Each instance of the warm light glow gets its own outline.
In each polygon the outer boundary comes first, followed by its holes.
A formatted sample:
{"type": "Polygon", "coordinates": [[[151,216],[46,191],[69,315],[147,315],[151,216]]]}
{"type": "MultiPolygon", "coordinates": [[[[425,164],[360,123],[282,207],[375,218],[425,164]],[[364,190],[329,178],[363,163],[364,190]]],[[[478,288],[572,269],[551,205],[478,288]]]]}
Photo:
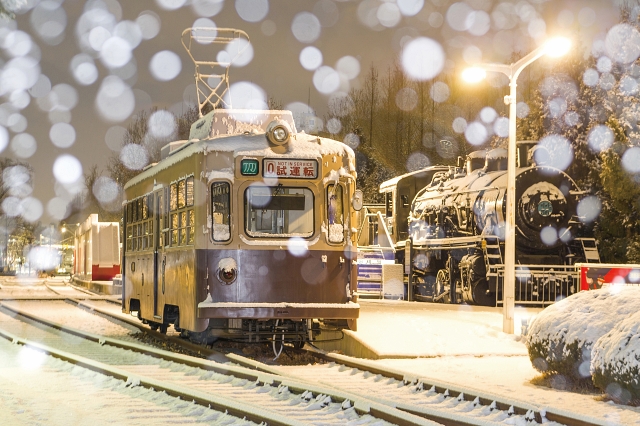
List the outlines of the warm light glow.
{"type": "Polygon", "coordinates": [[[545,43],[545,48],[546,54],[553,57],[557,57],[565,55],[569,50],[571,46],[571,40],[565,37],[558,37],[551,39],[545,43]]]}
{"type": "Polygon", "coordinates": [[[475,83],[485,79],[486,75],[486,71],[479,67],[471,67],[465,69],[462,73],[462,78],[466,81],[471,83],[475,83]]]}

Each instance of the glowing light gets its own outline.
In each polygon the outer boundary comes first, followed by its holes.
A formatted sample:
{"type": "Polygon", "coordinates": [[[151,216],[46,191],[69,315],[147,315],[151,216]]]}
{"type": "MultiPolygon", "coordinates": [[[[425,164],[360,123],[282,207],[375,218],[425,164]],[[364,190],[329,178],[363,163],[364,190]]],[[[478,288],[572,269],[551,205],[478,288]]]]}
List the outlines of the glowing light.
{"type": "Polygon", "coordinates": [[[545,53],[552,57],[559,57],[564,55],[568,52],[571,47],[571,40],[565,37],[556,37],[549,40],[545,43],[545,53]]]}
{"type": "Polygon", "coordinates": [[[483,68],[477,67],[471,67],[465,69],[462,73],[462,78],[466,81],[472,83],[476,83],[486,78],[486,72],[483,68]]]}
{"type": "Polygon", "coordinates": [[[422,10],[424,6],[424,0],[398,0],[397,4],[400,11],[404,16],[414,16],[422,10]]]}
{"type": "Polygon", "coordinates": [[[343,141],[343,142],[354,150],[359,146],[360,140],[359,136],[353,133],[348,133],[345,137],[343,141]]]}
{"type": "Polygon", "coordinates": [[[596,152],[601,152],[608,149],[613,143],[614,139],[614,135],[612,130],[608,126],[604,125],[598,125],[591,129],[587,137],[588,142],[591,149],[596,152]]]}
{"type": "Polygon", "coordinates": [[[486,127],[482,123],[476,122],[471,122],[466,128],[464,132],[466,138],[469,143],[476,146],[481,145],[486,141],[489,135],[486,127]]]}
{"type": "Polygon", "coordinates": [[[622,157],[621,162],[624,169],[631,173],[640,173],[640,147],[631,147],[625,151],[622,157]]]}
{"type": "Polygon", "coordinates": [[[269,10],[269,5],[268,0],[236,0],[235,5],[236,10],[239,16],[244,20],[248,22],[258,22],[265,18],[269,10]]]}
{"type": "Polygon", "coordinates": [[[149,117],[148,124],[148,132],[153,138],[166,139],[172,137],[177,128],[176,120],[173,114],[165,110],[158,110],[149,117]]]}
{"type": "Polygon", "coordinates": [[[577,206],[577,210],[576,211],[579,218],[582,222],[588,223],[593,221],[599,216],[602,206],[600,199],[597,196],[591,195],[580,200],[577,206]]]}
{"type": "Polygon", "coordinates": [[[37,148],[37,144],[35,139],[32,135],[25,133],[21,133],[16,135],[15,135],[11,141],[11,147],[14,153],[17,157],[24,158],[28,158],[32,156],[36,153],[37,148]]]}
{"type": "Polygon", "coordinates": [[[352,56],[344,56],[337,61],[336,66],[337,71],[346,76],[349,80],[355,79],[359,75],[360,71],[360,64],[358,60],[352,56]]]}
{"type": "Polygon", "coordinates": [[[493,130],[496,135],[500,137],[508,137],[509,133],[509,119],[506,117],[500,117],[496,119],[494,123],[493,130]]]}
{"type": "Polygon", "coordinates": [[[53,166],[53,173],[58,182],[65,184],[70,184],[75,182],[82,177],[82,166],[79,160],[74,156],[67,154],[63,154],[56,159],[53,166]]]}
{"type": "Polygon", "coordinates": [[[144,11],[138,17],[136,21],[141,31],[142,39],[148,40],[156,37],[160,30],[160,20],[157,14],[153,12],[149,11],[144,11]]]}
{"type": "Polygon", "coordinates": [[[308,252],[308,248],[307,241],[302,238],[298,237],[293,237],[289,239],[287,244],[288,250],[291,254],[297,257],[302,257],[308,252]]]}
{"type": "Polygon", "coordinates": [[[113,126],[109,128],[105,134],[105,141],[108,147],[113,151],[119,152],[121,148],[127,131],[124,127],[120,126],[113,126]]]}
{"type": "Polygon", "coordinates": [[[118,197],[120,190],[119,185],[114,180],[109,177],[103,176],[99,176],[96,180],[93,185],[92,190],[97,200],[101,203],[109,203],[113,201],[118,197]]]}
{"type": "Polygon", "coordinates": [[[29,222],[36,222],[42,215],[44,210],[42,204],[38,199],[31,197],[25,197],[21,202],[21,214],[24,219],[29,222]]]}
{"type": "Polygon", "coordinates": [[[497,116],[497,112],[493,108],[489,107],[484,107],[481,111],[480,113],[480,117],[483,122],[488,124],[493,123],[497,116]]]}
{"type": "Polygon", "coordinates": [[[558,234],[557,230],[553,227],[551,226],[547,226],[542,229],[540,233],[540,237],[543,243],[549,246],[553,245],[557,242],[558,238],[558,234]]]}
{"type": "Polygon", "coordinates": [[[422,169],[426,167],[430,166],[431,163],[428,157],[422,153],[418,152],[414,152],[408,158],[405,165],[407,170],[410,172],[422,169]]]}
{"type": "Polygon", "coordinates": [[[449,86],[443,82],[435,82],[430,89],[430,96],[434,101],[439,103],[444,102],[449,98],[450,94],[449,86]]]}
{"type": "Polygon", "coordinates": [[[124,166],[131,170],[140,170],[145,167],[148,163],[148,154],[146,149],[142,146],[134,143],[131,143],[126,145],[121,149],[120,154],[120,159],[124,166]]]}
{"type": "Polygon", "coordinates": [[[339,89],[340,83],[340,77],[338,73],[332,68],[328,66],[322,66],[316,70],[313,77],[313,81],[314,85],[318,91],[324,94],[329,94],[339,89]]]}
{"type": "Polygon", "coordinates": [[[427,80],[435,77],[443,70],[445,59],[445,53],[440,44],[434,40],[423,37],[419,37],[406,44],[402,54],[402,67],[409,76],[418,80],[427,80]]]}
{"type": "Polygon", "coordinates": [[[301,65],[306,69],[312,71],[316,69],[322,65],[323,57],[322,52],[317,48],[313,46],[306,46],[301,52],[299,58],[301,65]]]}
{"type": "Polygon", "coordinates": [[[328,131],[332,134],[338,134],[342,128],[342,124],[341,124],[340,120],[334,117],[334,118],[329,119],[326,125],[328,131]]]}
{"type": "Polygon", "coordinates": [[[312,43],[317,40],[320,35],[321,29],[320,22],[316,16],[309,12],[301,12],[296,15],[292,21],[291,30],[295,38],[302,43],[312,43]]]}
{"type": "Polygon", "coordinates": [[[625,23],[616,25],[609,30],[605,39],[605,48],[608,57],[617,62],[625,64],[629,64],[635,61],[640,55],[640,32],[631,25],[625,23]]]}
{"type": "Polygon", "coordinates": [[[458,117],[453,120],[452,124],[452,128],[455,132],[459,134],[464,133],[467,127],[467,122],[464,118],[460,117],[458,117]]]}
{"type": "Polygon", "coordinates": [[[131,88],[119,78],[115,76],[107,76],[103,81],[97,94],[95,104],[98,111],[103,118],[108,121],[119,122],[128,118],[133,111],[135,104],[135,99],[131,88]]]}
{"type": "Polygon", "coordinates": [[[54,124],[51,128],[49,134],[51,140],[54,145],[60,148],[68,148],[74,144],[76,136],[75,128],[71,125],[63,122],[59,122],[54,124]]]}
{"type": "Polygon", "coordinates": [[[155,53],[150,62],[149,67],[150,71],[154,78],[161,81],[168,81],[177,77],[181,70],[182,64],[179,56],[174,52],[166,50],[155,53]]]}

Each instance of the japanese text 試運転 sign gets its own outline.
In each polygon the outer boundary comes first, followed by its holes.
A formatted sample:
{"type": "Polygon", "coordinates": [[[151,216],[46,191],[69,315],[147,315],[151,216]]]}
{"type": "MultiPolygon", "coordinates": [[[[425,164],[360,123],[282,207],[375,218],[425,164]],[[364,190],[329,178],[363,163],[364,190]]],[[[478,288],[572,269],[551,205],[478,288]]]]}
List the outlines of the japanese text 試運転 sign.
{"type": "Polygon", "coordinates": [[[289,178],[314,179],[318,177],[318,164],[316,160],[279,159],[263,159],[263,176],[266,177],[289,178]]]}

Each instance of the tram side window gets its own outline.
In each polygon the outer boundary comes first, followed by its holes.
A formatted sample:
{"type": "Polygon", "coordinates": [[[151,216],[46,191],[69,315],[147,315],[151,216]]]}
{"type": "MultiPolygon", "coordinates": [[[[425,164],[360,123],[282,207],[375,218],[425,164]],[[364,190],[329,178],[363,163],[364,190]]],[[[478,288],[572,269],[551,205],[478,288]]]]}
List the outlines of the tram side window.
{"type": "Polygon", "coordinates": [[[213,234],[212,237],[214,241],[219,242],[229,241],[231,236],[230,207],[230,184],[226,182],[214,182],[211,187],[212,209],[211,207],[213,224],[212,229],[213,234]]]}
{"type": "Polygon", "coordinates": [[[169,214],[170,188],[165,186],[164,193],[164,206],[163,223],[161,224],[162,228],[163,236],[163,243],[165,247],[170,245],[170,228],[169,224],[170,218],[169,214]]]}
{"type": "Polygon", "coordinates": [[[169,209],[170,209],[168,228],[165,232],[165,237],[171,246],[177,246],[190,245],[194,243],[195,235],[195,212],[193,207],[194,203],[194,182],[193,175],[189,177],[170,184],[169,201],[169,209]]]}
{"type": "Polygon", "coordinates": [[[343,187],[339,185],[331,184],[327,186],[327,215],[329,226],[329,242],[334,243],[339,243],[344,241],[344,219],[343,196],[343,187]]]}
{"type": "Polygon", "coordinates": [[[127,203],[126,208],[127,227],[126,228],[126,251],[136,251],[147,250],[153,248],[153,218],[154,214],[152,209],[154,197],[152,193],[127,203]]]}
{"type": "Polygon", "coordinates": [[[247,234],[253,237],[271,237],[275,236],[286,237],[296,236],[309,237],[314,234],[314,199],[312,191],[306,188],[286,187],[280,185],[276,187],[250,186],[245,192],[245,227],[247,234]]]}

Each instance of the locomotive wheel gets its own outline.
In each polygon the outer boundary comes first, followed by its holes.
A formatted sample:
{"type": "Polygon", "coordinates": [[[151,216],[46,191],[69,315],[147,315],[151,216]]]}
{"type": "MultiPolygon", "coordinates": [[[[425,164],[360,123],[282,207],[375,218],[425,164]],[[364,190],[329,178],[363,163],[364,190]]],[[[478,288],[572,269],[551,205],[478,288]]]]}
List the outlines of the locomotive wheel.
{"type": "Polygon", "coordinates": [[[450,290],[450,279],[448,270],[444,269],[440,269],[437,274],[435,284],[434,301],[444,303],[450,303],[450,292],[445,295],[442,294],[450,290]]]}
{"type": "Polygon", "coordinates": [[[486,306],[496,306],[496,297],[495,293],[491,293],[487,290],[489,290],[488,281],[484,279],[481,279],[472,284],[473,288],[472,292],[475,303],[479,305],[486,306]]]}

